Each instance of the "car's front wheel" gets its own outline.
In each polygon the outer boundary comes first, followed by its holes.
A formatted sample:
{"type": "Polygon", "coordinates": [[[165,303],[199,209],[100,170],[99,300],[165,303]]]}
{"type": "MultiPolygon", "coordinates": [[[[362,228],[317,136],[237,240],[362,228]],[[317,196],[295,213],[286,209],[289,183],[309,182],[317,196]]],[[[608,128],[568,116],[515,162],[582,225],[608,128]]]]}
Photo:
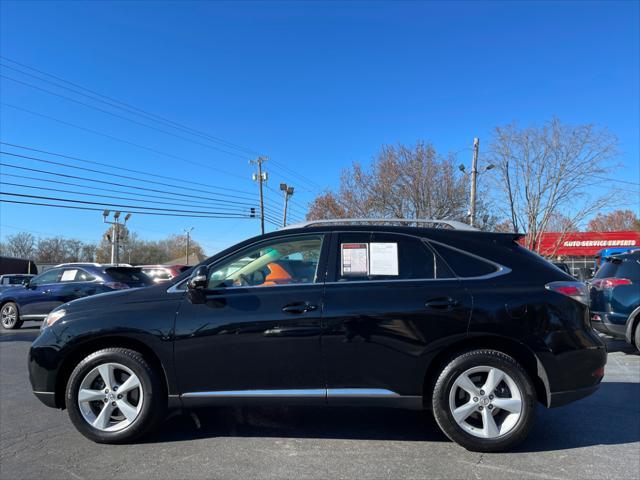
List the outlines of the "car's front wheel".
{"type": "Polygon", "coordinates": [[[79,363],[73,371],[67,384],[65,400],[70,418],[74,425],[85,437],[100,443],[121,443],[131,441],[145,434],[157,424],[163,417],[166,406],[166,398],[160,376],[160,372],[156,372],[139,352],[122,348],[108,348],[92,353],[79,363]]]}
{"type": "Polygon", "coordinates": [[[526,438],[533,422],[535,411],[535,393],[533,383],[523,368],[511,357],[501,352],[493,350],[476,350],[463,353],[450,361],[442,371],[434,387],[432,400],[434,417],[445,434],[452,440],[469,450],[484,452],[493,452],[509,450],[526,438]]]}
{"type": "Polygon", "coordinates": [[[12,330],[13,329],[19,329],[23,323],[20,319],[19,311],[17,305],[13,302],[6,302],[0,310],[0,323],[4,329],[12,330]]]}

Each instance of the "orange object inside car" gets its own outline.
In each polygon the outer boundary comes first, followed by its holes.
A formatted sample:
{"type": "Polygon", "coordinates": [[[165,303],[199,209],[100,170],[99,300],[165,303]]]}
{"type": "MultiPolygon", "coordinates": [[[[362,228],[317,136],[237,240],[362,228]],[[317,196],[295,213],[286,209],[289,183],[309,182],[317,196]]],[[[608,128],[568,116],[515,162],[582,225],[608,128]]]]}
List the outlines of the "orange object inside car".
{"type": "Polygon", "coordinates": [[[280,265],[276,263],[269,263],[267,267],[270,273],[265,277],[264,286],[271,285],[286,284],[291,283],[292,279],[291,275],[280,265]]]}

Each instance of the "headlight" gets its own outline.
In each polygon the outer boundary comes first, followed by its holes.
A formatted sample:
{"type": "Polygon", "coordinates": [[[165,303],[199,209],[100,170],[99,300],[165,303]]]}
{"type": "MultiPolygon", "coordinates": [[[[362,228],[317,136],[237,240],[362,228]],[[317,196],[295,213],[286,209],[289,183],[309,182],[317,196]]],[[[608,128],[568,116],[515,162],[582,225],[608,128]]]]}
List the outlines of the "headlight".
{"type": "Polygon", "coordinates": [[[59,309],[61,310],[56,310],[48,314],[46,318],[44,320],[42,324],[41,329],[44,329],[52,325],[66,315],[66,311],[63,309],[59,309]]]}

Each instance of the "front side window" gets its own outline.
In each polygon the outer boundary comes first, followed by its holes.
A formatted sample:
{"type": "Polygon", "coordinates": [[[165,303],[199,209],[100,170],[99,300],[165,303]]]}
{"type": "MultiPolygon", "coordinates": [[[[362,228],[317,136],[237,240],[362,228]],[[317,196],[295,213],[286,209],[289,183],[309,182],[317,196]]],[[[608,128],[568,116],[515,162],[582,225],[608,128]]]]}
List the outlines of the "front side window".
{"type": "Polygon", "coordinates": [[[271,243],[265,243],[258,247],[250,248],[228,259],[213,267],[209,274],[208,288],[253,286],[262,287],[282,285],[315,283],[318,275],[318,267],[322,246],[323,236],[312,236],[298,237],[288,240],[275,240],[271,243]]]}
{"type": "Polygon", "coordinates": [[[62,269],[51,269],[34,278],[32,284],[37,285],[47,284],[58,283],[62,273],[62,269]]]}

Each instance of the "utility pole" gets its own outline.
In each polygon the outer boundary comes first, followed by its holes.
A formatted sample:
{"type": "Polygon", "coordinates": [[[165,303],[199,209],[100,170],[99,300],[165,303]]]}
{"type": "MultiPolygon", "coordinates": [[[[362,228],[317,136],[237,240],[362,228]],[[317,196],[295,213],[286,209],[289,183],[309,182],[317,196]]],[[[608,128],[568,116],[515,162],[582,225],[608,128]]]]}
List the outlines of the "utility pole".
{"type": "Polygon", "coordinates": [[[189,229],[185,228],[184,231],[186,235],[186,249],[185,254],[186,260],[186,264],[189,265],[190,247],[190,235],[194,228],[195,227],[190,227],[189,229]]]}
{"type": "Polygon", "coordinates": [[[288,199],[292,196],[294,192],[294,186],[289,186],[285,183],[280,183],[280,189],[284,194],[284,198],[283,221],[283,227],[286,227],[287,213],[288,199]]]}
{"type": "Polygon", "coordinates": [[[471,227],[475,226],[476,202],[476,190],[477,176],[478,172],[477,170],[477,166],[479,147],[479,138],[474,138],[473,147],[472,167],[471,174],[471,192],[469,216],[469,223],[471,227]]]}
{"type": "MultiPolygon", "coordinates": [[[[107,219],[110,214],[110,210],[104,210],[103,215],[103,222],[112,225],[112,232],[110,237],[111,251],[111,258],[110,263],[115,265],[119,265],[119,258],[120,254],[119,250],[120,232],[120,225],[119,219],[122,212],[118,211],[114,212],[113,217],[114,221],[108,221],[107,219]]],[[[126,225],[127,221],[131,218],[131,214],[129,212],[124,219],[123,225],[126,225]]]]}
{"type": "Polygon", "coordinates": [[[268,176],[267,172],[262,172],[262,164],[268,159],[264,156],[260,156],[255,160],[251,160],[250,164],[258,166],[258,174],[254,173],[252,176],[252,180],[259,182],[260,213],[261,231],[262,235],[265,233],[264,224],[264,211],[263,188],[263,182],[268,181],[268,176]]]}

